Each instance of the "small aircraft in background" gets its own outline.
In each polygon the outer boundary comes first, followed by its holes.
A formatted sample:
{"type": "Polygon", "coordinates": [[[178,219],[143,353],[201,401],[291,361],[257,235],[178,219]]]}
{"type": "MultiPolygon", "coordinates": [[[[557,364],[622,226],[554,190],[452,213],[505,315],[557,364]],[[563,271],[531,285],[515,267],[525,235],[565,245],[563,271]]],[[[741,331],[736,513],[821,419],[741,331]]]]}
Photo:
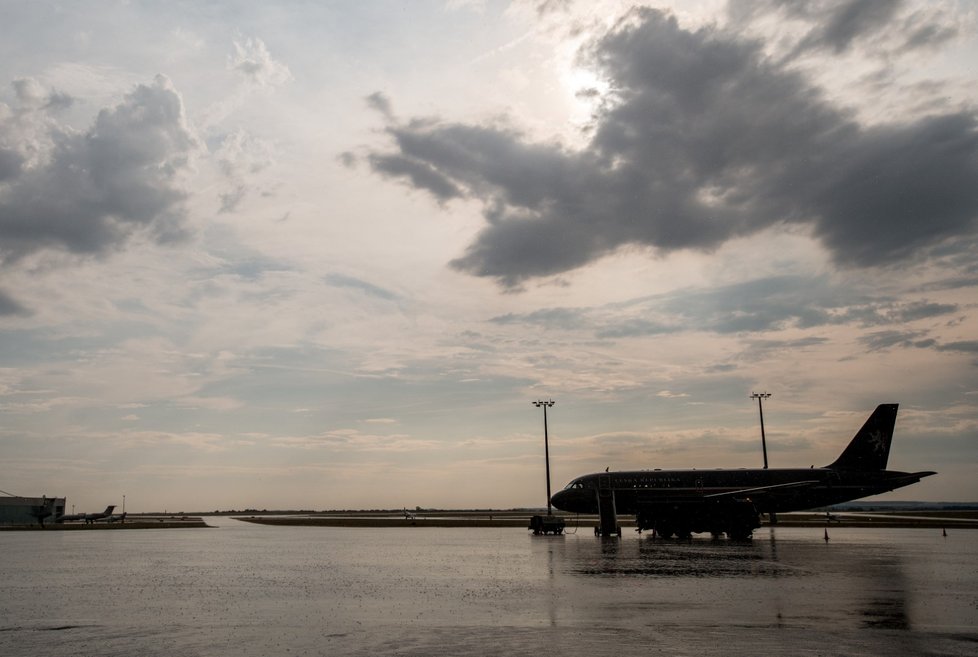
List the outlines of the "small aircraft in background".
{"type": "MultiPolygon", "coordinates": [[[[97,521],[104,520],[114,517],[112,515],[116,505],[109,505],[103,512],[74,514],[62,515],[55,519],[55,522],[61,523],[67,521],[83,521],[87,524],[92,524],[97,521]]],[[[116,516],[115,519],[121,519],[121,516],[116,516]]],[[[106,520],[110,522],[115,520],[106,520]]]]}

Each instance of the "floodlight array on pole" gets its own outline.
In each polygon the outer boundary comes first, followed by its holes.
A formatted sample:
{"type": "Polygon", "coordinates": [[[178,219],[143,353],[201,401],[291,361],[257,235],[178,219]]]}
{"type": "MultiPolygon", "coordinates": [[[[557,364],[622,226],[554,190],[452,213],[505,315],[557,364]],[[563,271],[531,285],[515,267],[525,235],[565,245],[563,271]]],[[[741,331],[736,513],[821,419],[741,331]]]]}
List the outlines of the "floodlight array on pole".
{"type": "Polygon", "coordinates": [[[752,399],[757,399],[759,408],[763,455],[764,465],[764,469],[768,469],[768,461],[766,447],[766,441],[764,427],[762,400],[772,397],[771,393],[752,393],[750,397],[752,399]]]}
{"type": "Polygon", "coordinates": [[[547,416],[547,408],[552,407],[556,402],[552,399],[546,400],[539,400],[531,402],[534,406],[543,408],[544,414],[545,446],[546,479],[547,497],[547,516],[552,515],[551,494],[549,455],[548,437],[547,416]]]}

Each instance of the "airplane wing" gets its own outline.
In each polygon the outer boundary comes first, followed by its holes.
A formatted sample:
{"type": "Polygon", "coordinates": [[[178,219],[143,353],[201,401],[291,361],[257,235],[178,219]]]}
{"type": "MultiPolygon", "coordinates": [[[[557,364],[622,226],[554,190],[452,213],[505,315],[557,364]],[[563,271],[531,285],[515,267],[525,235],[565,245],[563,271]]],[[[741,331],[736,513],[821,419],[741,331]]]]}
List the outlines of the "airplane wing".
{"type": "Polygon", "coordinates": [[[770,493],[802,488],[807,488],[819,484],[819,480],[805,480],[807,481],[793,482],[757,487],[737,489],[720,493],[716,493],[703,496],[703,499],[715,499],[729,497],[734,497],[759,493],[770,493]]]}

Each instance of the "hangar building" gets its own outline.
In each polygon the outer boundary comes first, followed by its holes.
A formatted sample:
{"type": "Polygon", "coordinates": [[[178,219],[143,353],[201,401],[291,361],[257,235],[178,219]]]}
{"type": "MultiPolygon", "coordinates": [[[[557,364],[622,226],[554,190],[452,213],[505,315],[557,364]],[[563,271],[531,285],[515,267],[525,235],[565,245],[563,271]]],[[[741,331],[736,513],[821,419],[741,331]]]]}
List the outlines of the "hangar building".
{"type": "Polygon", "coordinates": [[[65,514],[66,498],[24,497],[9,495],[11,496],[0,496],[0,526],[40,524],[42,520],[53,522],[54,518],[65,514]]]}

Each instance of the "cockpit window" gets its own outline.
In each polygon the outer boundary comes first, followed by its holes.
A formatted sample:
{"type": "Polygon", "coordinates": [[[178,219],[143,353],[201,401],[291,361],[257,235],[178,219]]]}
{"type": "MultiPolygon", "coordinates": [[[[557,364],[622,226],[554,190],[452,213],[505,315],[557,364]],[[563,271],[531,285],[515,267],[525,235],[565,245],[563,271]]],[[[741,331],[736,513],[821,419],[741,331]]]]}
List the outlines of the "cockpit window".
{"type": "Polygon", "coordinates": [[[578,489],[583,489],[591,487],[586,481],[587,480],[583,479],[578,479],[571,482],[565,487],[565,490],[578,489]]]}

